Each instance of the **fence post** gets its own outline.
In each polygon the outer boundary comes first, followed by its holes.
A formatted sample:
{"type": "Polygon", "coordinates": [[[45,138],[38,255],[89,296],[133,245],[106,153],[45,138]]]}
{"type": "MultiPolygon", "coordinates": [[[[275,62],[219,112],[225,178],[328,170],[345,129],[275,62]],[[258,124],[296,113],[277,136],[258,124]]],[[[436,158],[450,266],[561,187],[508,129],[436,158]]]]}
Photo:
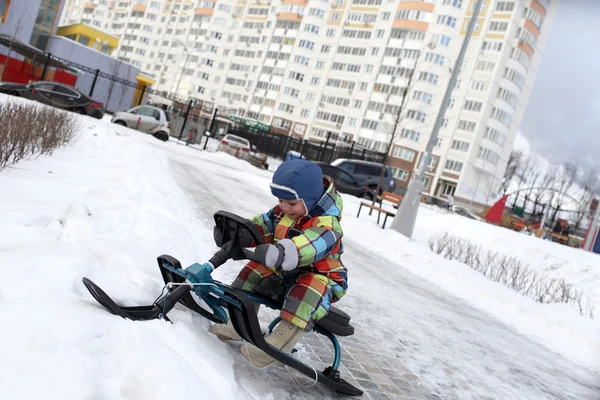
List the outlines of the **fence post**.
{"type": "Polygon", "coordinates": [[[91,87],[89,94],[90,98],[92,96],[94,91],[97,80],[100,70],[98,69],[96,69],[95,73],[91,87]]]}
{"type": "Polygon", "coordinates": [[[184,117],[184,118],[180,131],[178,139],[181,140],[182,137],[187,123],[190,111],[192,106],[193,100],[189,100],[188,105],[185,112],[184,117]]]}
{"type": "Polygon", "coordinates": [[[329,152],[328,163],[331,164],[332,159],[335,153],[336,148],[336,144],[334,142],[333,147],[330,153],[329,152]]]}
{"type": "MultiPolygon", "coordinates": [[[[218,108],[215,108],[213,115],[210,122],[208,131],[212,134],[213,133],[212,130],[216,117],[218,110],[218,108]]],[[[204,150],[206,150],[209,139],[209,137],[205,135],[206,137],[205,143],[203,149],[204,150]]]]}
{"type": "Polygon", "coordinates": [[[291,139],[291,136],[287,136],[286,138],[286,142],[283,148],[283,154],[282,159],[285,159],[285,157],[287,154],[289,147],[291,139]]]}
{"type": "Polygon", "coordinates": [[[50,60],[51,56],[51,53],[48,53],[45,61],[42,73],[40,80],[42,81],[46,78],[45,77],[50,60]]]}
{"type": "Polygon", "coordinates": [[[304,154],[305,144],[306,146],[307,141],[305,138],[302,143],[302,145],[300,151],[300,158],[302,158],[304,154]]]}
{"type": "Polygon", "coordinates": [[[347,154],[346,158],[351,158],[353,154],[353,150],[355,145],[355,141],[352,141],[352,143],[349,151],[349,155],[347,154]]]}

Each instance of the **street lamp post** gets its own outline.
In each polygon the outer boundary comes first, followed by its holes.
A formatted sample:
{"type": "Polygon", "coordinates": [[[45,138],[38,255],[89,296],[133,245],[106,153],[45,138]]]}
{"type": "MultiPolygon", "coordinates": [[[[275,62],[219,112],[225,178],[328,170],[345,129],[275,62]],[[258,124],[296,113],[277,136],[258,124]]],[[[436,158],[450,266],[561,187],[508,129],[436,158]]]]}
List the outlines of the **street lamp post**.
{"type": "Polygon", "coordinates": [[[421,194],[424,189],[424,185],[423,180],[425,171],[430,159],[433,148],[437,142],[438,134],[443,122],[445,116],[445,112],[450,102],[450,98],[457,81],[460,70],[482,5],[485,0],[478,0],[476,4],[463,42],[451,76],[434,125],[431,135],[416,172],[416,177],[409,183],[408,190],[404,198],[399,207],[395,217],[392,222],[391,228],[410,238],[413,232],[419,207],[421,194]]]}
{"type": "Polygon", "coordinates": [[[182,46],[186,55],[184,63],[183,68],[179,77],[177,85],[175,91],[175,95],[177,95],[179,91],[179,87],[183,76],[187,67],[190,58],[193,54],[197,54],[201,53],[205,51],[204,49],[201,49],[190,52],[187,46],[179,39],[175,39],[175,42],[182,46]]]}

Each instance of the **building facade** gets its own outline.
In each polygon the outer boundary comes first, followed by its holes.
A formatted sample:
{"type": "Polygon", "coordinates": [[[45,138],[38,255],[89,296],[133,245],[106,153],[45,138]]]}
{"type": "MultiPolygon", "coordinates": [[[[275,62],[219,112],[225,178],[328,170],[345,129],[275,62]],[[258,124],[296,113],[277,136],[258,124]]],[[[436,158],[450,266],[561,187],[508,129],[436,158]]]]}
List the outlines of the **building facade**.
{"type": "Polygon", "coordinates": [[[45,52],[45,50],[49,37],[56,33],[61,14],[65,4],[63,0],[0,0],[0,32],[10,36],[21,42],[30,44],[45,52]]]}
{"type": "MultiPolygon", "coordinates": [[[[299,136],[316,141],[327,139],[351,141],[373,150],[384,151],[392,139],[391,162],[400,188],[406,188],[423,154],[475,5],[475,0],[316,0],[312,1],[298,0],[68,0],[61,24],[90,23],[122,39],[116,56],[157,75],[158,88],[184,97],[191,96],[220,111],[257,119],[282,134],[299,136]]],[[[426,176],[426,193],[441,199],[453,194],[457,203],[484,204],[493,201],[500,184],[538,69],[558,4],[558,0],[486,0],[475,23],[475,29],[426,176]]]]}

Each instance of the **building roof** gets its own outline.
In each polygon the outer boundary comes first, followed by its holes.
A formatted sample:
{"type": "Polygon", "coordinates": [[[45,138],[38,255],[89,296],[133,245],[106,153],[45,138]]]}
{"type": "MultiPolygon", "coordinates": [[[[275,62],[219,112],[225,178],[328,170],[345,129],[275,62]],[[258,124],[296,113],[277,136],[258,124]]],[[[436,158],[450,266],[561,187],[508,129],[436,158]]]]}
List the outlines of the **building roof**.
{"type": "MultiPolygon", "coordinates": [[[[41,63],[44,58],[49,57],[46,53],[36,47],[18,40],[9,35],[0,32],[0,45],[13,52],[33,60],[35,57],[41,63]]],[[[70,70],[71,68],[66,64],[51,56],[48,60],[48,67],[55,67],[70,70]]]]}
{"type": "Polygon", "coordinates": [[[75,24],[63,26],[59,27],[57,31],[57,36],[70,36],[79,34],[80,35],[92,39],[92,40],[99,39],[101,43],[106,42],[107,46],[114,49],[118,47],[119,41],[117,37],[104,32],[86,24],[79,23],[81,24],[75,24]]]}

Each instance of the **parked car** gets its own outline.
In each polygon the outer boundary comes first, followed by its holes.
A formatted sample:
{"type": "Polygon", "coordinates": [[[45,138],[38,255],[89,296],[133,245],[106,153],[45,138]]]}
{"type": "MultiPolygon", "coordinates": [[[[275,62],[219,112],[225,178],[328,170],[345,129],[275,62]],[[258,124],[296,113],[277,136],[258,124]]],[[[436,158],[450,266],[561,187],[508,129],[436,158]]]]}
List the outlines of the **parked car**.
{"type": "MultiPolygon", "coordinates": [[[[374,162],[348,159],[337,159],[330,164],[342,169],[354,177],[359,182],[367,186],[371,190],[375,191],[379,181],[383,164],[374,162]]],[[[396,182],[390,167],[386,167],[384,173],[382,184],[378,195],[382,195],[383,191],[394,192],[396,188],[396,182]]]]}
{"type": "Polygon", "coordinates": [[[104,115],[103,105],[83,93],[78,89],[68,85],[56,82],[48,81],[39,81],[31,84],[25,84],[5,82],[0,82],[0,93],[3,93],[39,102],[54,107],[99,119],[102,119],[104,115]]]}
{"type": "Polygon", "coordinates": [[[480,217],[476,215],[469,210],[463,207],[454,205],[453,207],[452,205],[452,211],[457,214],[468,218],[480,221],[484,220],[480,217]]]}
{"type": "Polygon", "coordinates": [[[231,134],[227,134],[221,140],[218,146],[218,151],[222,151],[226,152],[230,154],[236,155],[239,151],[250,152],[252,146],[248,140],[239,136],[231,134]]]}
{"type": "Polygon", "coordinates": [[[334,181],[337,191],[359,197],[373,198],[374,190],[370,190],[367,185],[360,183],[348,173],[342,169],[326,163],[320,162],[315,162],[321,167],[323,174],[328,176],[334,181]]]}
{"type": "Polygon", "coordinates": [[[170,136],[170,119],[168,113],[164,110],[154,106],[144,105],[140,105],[124,111],[116,112],[112,117],[111,122],[152,135],[158,139],[164,141],[168,141],[170,136]]]}

